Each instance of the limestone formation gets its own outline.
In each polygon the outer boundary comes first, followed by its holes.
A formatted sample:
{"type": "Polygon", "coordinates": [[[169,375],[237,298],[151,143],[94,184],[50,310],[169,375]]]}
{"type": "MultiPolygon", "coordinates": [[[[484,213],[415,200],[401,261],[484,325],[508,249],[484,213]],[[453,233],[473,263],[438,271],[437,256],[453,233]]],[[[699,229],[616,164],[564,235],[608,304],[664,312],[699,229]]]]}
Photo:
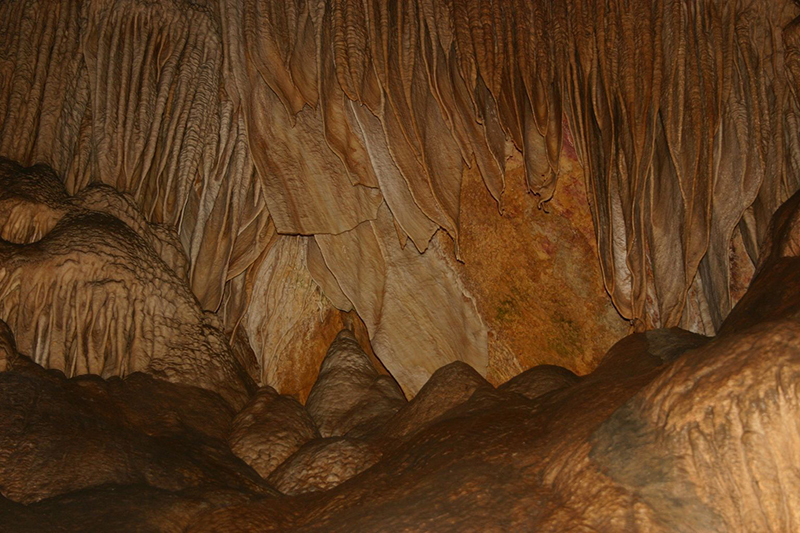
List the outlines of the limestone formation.
{"type": "Polygon", "coordinates": [[[206,485],[218,485],[240,491],[269,494],[271,489],[224,445],[232,413],[230,407],[214,393],[202,389],[160,381],[142,374],[131,374],[124,379],[114,378],[107,381],[94,375],[67,379],[60,371],[43,369],[24,356],[18,356],[12,366],[0,375],[0,415],[4,421],[0,429],[0,487],[5,498],[26,504],[103,485],[145,485],[170,492],[206,485]]]}
{"type": "Polygon", "coordinates": [[[362,434],[378,427],[389,419],[406,402],[402,392],[394,381],[389,376],[379,375],[351,332],[346,329],[338,334],[321,365],[318,378],[309,395],[306,407],[323,437],[343,436],[352,432],[362,434]]]}
{"type": "MultiPolygon", "coordinates": [[[[412,0],[395,6],[360,0],[299,1],[223,0],[214,3],[60,0],[55,8],[43,0],[21,0],[0,5],[0,154],[25,164],[44,163],[56,168],[70,194],[77,195],[91,183],[104,183],[129,194],[149,222],[168,224],[178,232],[187,257],[179,268],[204,310],[218,312],[225,331],[235,331],[248,313],[248,336],[255,340],[258,325],[277,319],[262,307],[251,306],[265,261],[284,262],[272,252],[282,233],[318,239],[327,270],[318,282],[336,308],[358,310],[386,364],[407,394],[413,395],[437,368],[455,360],[466,361],[498,384],[533,364],[557,364],[581,374],[590,371],[624,325],[603,298],[606,289],[620,315],[637,329],[680,326],[705,335],[716,333],[749,279],[772,214],[798,187],[798,100],[798,7],[792,0],[762,2],[703,0],[690,9],[682,0],[635,0],[625,7],[588,0],[485,1],[412,0]],[[592,325],[570,314],[534,313],[506,325],[496,317],[535,298],[530,286],[502,278],[485,288],[469,269],[459,273],[458,260],[481,261],[481,253],[460,254],[464,227],[483,221],[463,184],[470,169],[500,212],[522,226],[513,206],[520,186],[537,196],[525,205],[543,207],[576,177],[568,175],[579,163],[588,199],[571,218],[591,218],[592,237],[575,234],[572,265],[601,258],[588,287],[576,281],[572,293],[590,295],[604,320],[592,325]],[[566,342],[549,346],[553,352],[514,353],[542,329],[566,342]],[[409,309],[425,342],[401,342],[409,309]],[[451,301],[442,309],[430,308],[429,287],[436,287],[451,301]],[[440,240],[442,258],[422,253],[440,240]],[[579,342],[598,343],[580,356],[579,342]],[[434,339],[438,348],[417,356],[434,339]],[[384,210],[387,224],[375,224],[384,210]],[[356,258],[369,272],[353,267],[356,258]]],[[[509,258],[528,245],[511,238],[501,247],[509,258]]],[[[538,272],[562,258],[552,251],[531,269],[538,272]]],[[[291,353],[305,341],[290,335],[291,353]]],[[[42,225],[53,213],[37,213],[42,225]]]]}
{"type": "Polygon", "coordinates": [[[172,381],[205,387],[218,392],[235,407],[242,407],[253,387],[252,380],[234,357],[214,315],[204,313],[179,272],[184,262],[175,239],[162,239],[163,229],[153,230],[127,199],[109,188],[88,190],[76,198],[70,197],[52,171],[40,166],[24,169],[7,160],[0,160],[0,203],[10,216],[1,221],[6,235],[14,241],[0,240],[0,319],[5,320],[14,332],[19,350],[47,368],[59,369],[70,377],[90,373],[110,378],[143,371],[172,381]]]}
{"type": "Polygon", "coordinates": [[[419,392],[408,404],[404,406],[387,422],[382,436],[389,439],[407,440],[415,434],[429,425],[439,417],[451,409],[466,402],[473,394],[477,390],[484,388],[491,388],[491,385],[470,366],[461,362],[454,362],[437,370],[419,392]]]}
{"type": "Polygon", "coordinates": [[[347,437],[330,437],[332,438],[316,439],[307,443],[276,469],[268,478],[270,484],[285,494],[290,496],[313,492],[329,490],[367,469],[378,461],[382,455],[374,445],[361,440],[347,437]]]}
{"type": "Polygon", "coordinates": [[[533,400],[552,391],[568,387],[579,381],[579,379],[575,374],[564,368],[550,365],[540,365],[529,369],[513,378],[499,387],[500,390],[517,393],[529,399],[533,400]]]}
{"type": "Polygon", "coordinates": [[[293,398],[280,395],[268,385],[258,391],[232,421],[230,434],[228,438],[232,451],[266,479],[281,464],[307,442],[319,437],[319,433],[310,417],[302,406],[293,398]]]}
{"type": "Polygon", "coordinates": [[[800,0],[0,0],[0,531],[328,532],[333,531],[776,531],[800,531],[800,431],[796,382],[800,376],[800,0]]]}

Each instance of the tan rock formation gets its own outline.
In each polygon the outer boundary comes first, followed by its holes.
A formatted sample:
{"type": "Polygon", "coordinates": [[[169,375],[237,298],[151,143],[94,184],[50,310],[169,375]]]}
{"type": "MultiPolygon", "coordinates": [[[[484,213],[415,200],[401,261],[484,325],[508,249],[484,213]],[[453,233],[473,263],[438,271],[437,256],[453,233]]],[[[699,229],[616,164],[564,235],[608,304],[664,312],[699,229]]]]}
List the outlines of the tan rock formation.
{"type": "Polygon", "coordinates": [[[232,421],[228,441],[233,452],[266,479],[277,467],[309,441],[320,437],[313,421],[302,406],[293,398],[280,395],[268,385],[258,391],[232,421]]]}
{"type": "Polygon", "coordinates": [[[579,378],[572,372],[564,368],[551,365],[540,365],[531,368],[513,378],[499,387],[500,390],[517,393],[531,400],[533,400],[550,392],[568,387],[578,382],[579,378]]]}
{"type": "MultiPolygon", "coordinates": [[[[205,310],[218,312],[227,332],[236,330],[253,301],[255,279],[279,232],[338,242],[319,246],[337,283],[320,282],[336,308],[355,307],[367,324],[376,351],[406,392],[413,395],[438,366],[463,359],[499,384],[530,364],[559,364],[582,374],[591,370],[620,327],[602,295],[601,282],[621,315],[639,329],[680,325],[708,335],[717,330],[746,283],[772,213],[798,186],[797,83],[798,9],[792,0],[732,1],[725,10],[708,0],[689,10],[679,0],[636,0],[624,9],[587,0],[555,2],[413,0],[394,7],[355,0],[324,1],[226,0],[211,3],[65,0],[55,8],[40,0],[25,0],[1,5],[0,153],[28,165],[42,161],[59,170],[70,195],[98,181],[130,194],[149,222],[166,223],[178,231],[188,262],[177,267],[205,310]],[[561,153],[576,156],[584,172],[595,238],[584,239],[585,217],[576,214],[568,269],[557,256],[537,266],[537,273],[556,266],[545,284],[483,284],[480,278],[492,268],[467,268],[458,277],[437,258],[410,255],[428,249],[432,240],[454,240],[439,250],[448,260],[485,261],[464,239],[470,227],[486,225],[485,209],[476,212],[476,190],[464,188],[464,169],[474,169],[470,179],[504,208],[524,186],[542,206],[554,196],[559,177],[576,180],[561,153]],[[527,311],[504,324],[496,316],[512,303],[529,310],[537,288],[559,286],[559,272],[574,271],[593,258],[591,248],[598,252],[601,265],[568,292],[587,297],[601,324],[592,325],[578,317],[576,302],[556,320],[552,313],[527,311]],[[404,352],[402,311],[391,307],[399,295],[420,307],[427,292],[413,286],[426,278],[438,278],[451,301],[446,313],[424,310],[413,317],[424,341],[404,352]],[[523,350],[534,321],[560,356],[523,350]],[[389,211],[379,231],[380,252],[370,232],[381,210],[389,211]],[[434,340],[441,346],[415,361],[412,353],[434,340]],[[348,261],[356,256],[370,271],[356,272],[348,261]],[[574,338],[597,345],[583,354],[574,338]],[[571,344],[551,340],[572,333],[571,344]]],[[[551,242],[564,242],[568,228],[559,222],[541,224],[551,242]]],[[[266,314],[263,307],[248,314],[248,336],[254,340],[266,314]]],[[[502,248],[507,257],[536,246],[516,242],[510,229],[502,248]]],[[[46,209],[36,215],[43,225],[52,214],[46,209]]]]}
{"type": "Polygon", "coordinates": [[[170,0],[16,0],[0,2],[0,529],[4,531],[615,531],[800,531],[800,432],[797,391],[800,366],[800,5],[797,0],[398,0],[170,0]]]}
{"type": "Polygon", "coordinates": [[[334,437],[310,441],[290,457],[269,476],[268,480],[270,484],[285,494],[290,496],[313,492],[330,490],[372,466],[380,459],[381,455],[375,445],[361,440],[347,437],[334,437]]]}
{"type": "MultiPolygon", "coordinates": [[[[178,524],[187,531],[285,531],[562,531],[579,526],[589,530],[708,531],[791,531],[800,518],[793,464],[800,445],[795,382],[800,372],[800,323],[797,316],[799,261],[791,246],[799,193],[776,216],[769,242],[776,243],[761,265],[752,287],[713,340],[675,328],[636,333],[615,344],[595,371],[578,379],[562,369],[535,368],[496,390],[464,363],[454,363],[438,371],[420,393],[367,440],[344,436],[310,440],[273,471],[268,480],[285,495],[276,496],[232,455],[218,437],[231,419],[230,409],[213,394],[140,375],[108,381],[92,377],[67,379],[21,358],[0,377],[3,404],[18,442],[28,437],[33,446],[12,449],[0,439],[1,520],[16,532],[46,527],[56,519],[65,531],[77,531],[87,525],[76,520],[78,501],[97,531],[111,531],[120,524],[178,524]],[[73,451],[59,463],[32,461],[54,443],[73,451]],[[173,448],[167,464],[159,463],[153,450],[188,437],[195,443],[173,448]],[[94,486],[109,481],[120,483],[119,498],[110,504],[110,488],[94,486]],[[150,465],[119,473],[115,451],[130,465],[150,465]],[[99,522],[106,512],[109,505],[124,521],[99,522]],[[22,467],[43,482],[20,484],[22,467]],[[108,467],[102,470],[86,469],[88,457],[108,467]],[[25,507],[17,504],[72,490],[25,507]],[[245,494],[254,489],[267,494],[254,500],[245,494]],[[221,481],[226,490],[210,490],[207,484],[221,481]],[[149,486],[135,485],[137,471],[149,486]],[[22,379],[27,386],[3,386],[22,379]]],[[[346,428],[347,415],[378,375],[352,335],[342,332],[329,350],[309,402],[313,413],[346,428]]],[[[258,405],[271,405],[281,397],[268,389],[238,417],[242,424],[258,405]]]]}
{"type": "Polygon", "coordinates": [[[89,191],[72,199],[52,172],[42,167],[24,169],[5,159],[0,165],[0,202],[11,216],[2,221],[6,234],[21,237],[17,243],[0,240],[0,319],[8,322],[21,352],[32,354],[32,358],[45,367],[59,369],[71,377],[89,373],[109,377],[143,371],[168,380],[205,387],[219,393],[235,407],[243,406],[254,384],[230,350],[216,316],[204,313],[184,280],[170,266],[181,267],[180,252],[173,240],[159,238],[164,229],[152,230],[126,199],[107,187],[89,191]],[[109,213],[118,213],[133,224],[132,228],[109,213]],[[91,210],[94,205],[103,211],[91,210]]]}
{"type": "Polygon", "coordinates": [[[332,437],[353,434],[362,435],[378,428],[406,403],[402,392],[392,378],[378,373],[349,330],[342,330],[331,345],[320,368],[318,378],[308,397],[306,408],[318,427],[322,437],[332,437]]]}
{"type": "Polygon", "coordinates": [[[491,388],[491,385],[470,366],[461,362],[454,362],[437,370],[419,392],[408,404],[404,406],[387,422],[382,437],[392,439],[407,440],[451,409],[466,402],[476,390],[483,388],[491,388]]]}

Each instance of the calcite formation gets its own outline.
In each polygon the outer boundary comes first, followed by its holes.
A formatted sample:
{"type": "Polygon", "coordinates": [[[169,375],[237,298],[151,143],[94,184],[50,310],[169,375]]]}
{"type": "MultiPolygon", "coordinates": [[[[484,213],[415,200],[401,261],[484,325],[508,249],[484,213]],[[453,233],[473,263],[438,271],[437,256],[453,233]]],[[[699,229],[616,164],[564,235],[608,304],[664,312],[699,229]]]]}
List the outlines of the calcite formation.
{"type": "Polygon", "coordinates": [[[300,403],[291,397],[280,395],[271,387],[265,386],[258,391],[232,421],[228,440],[232,451],[250,466],[255,469],[262,478],[266,478],[289,457],[299,450],[306,443],[321,436],[314,422],[300,403]]]}
{"type": "MultiPolygon", "coordinates": [[[[621,328],[598,286],[606,289],[617,312],[637,330],[679,326],[704,334],[715,334],[746,284],[774,210],[798,188],[798,8],[792,0],[732,1],[637,0],[623,6],[592,1],[418,0],[391,3],[362,0],[218,0],[207,2],[116,0],[18,0],[0,5],[0,153],[25,165],[45,163],[57,169],[70,195],[100,181],[130,195],[148,220],[176,228],[186,254],[189,285],[204,310],[217,312],[227,334],[244,325],[252,341],[269,313],[251,303],[262,297],[258,279],[275,278],[273,264],[286,265],[280,233],[313,239],[307,267],[335,309],[357,310],[381,359],[406,393],[413,396],[436,368],[455,360],[464,360],[499,383],[531,364],[559,364],[579,373],[591,371],[621,328]],[[587,295],[604,319],[599,332],[569,316],[540,315],[497,328],[497,304],[514,301],[515,283],[504,280],[494,293],[510,295],[495,301],[457,272],[456,260],[481,261],[480,254],[461,254],[460,241],[477,216],[462,194],[465,171],[475,172],[502,212],[505,192],[523,186],[544,210],[557,191],[566,156],[581,162],[594,243],[575,238],[576,262],[601,260],[586,290],[575,290],[575,299],[587,295]],[[599,344],[581,360],[576,343],[560,346],[569,356],[516,355],[522,339],[544,329],[553,337],[588,339],[599,344]],[[411,309],[422,341],[415,347],[404,334],[406,316],[411,309]],[[440,295],[430,298],[426,278],[437,278],[440,295]],[[444,295],[450,302],[439,309],[431,304],[444,295]]],[[[292,336],[290,347],[266,346],[266,358],[290,352],[306,339],[292,336]]],[[[308,300],[297,299],[295,316],[308,324],[308,300]]],[[[519,248],[511,242],[502,251],[509,257],[519,248]]],[[[328,344],[333,327],[319,331],[328,344]]]]}
{"type": "Polygon", "coordinates": [[[341,404],[343,389],[358,401],[379,378],[350,332],[342,331],[329,349],[309,401],[310,416],[302,405],[265,387],[238,415],[216,393],[135,373],[123,378],[67,377],[57,370],[46,370],[18,352],[7,327],[0,323],[5,371],[0,374],[0,410],[8,423],[0,426],[0,520],[6,531],[40,531],[57,526],[62,531],[115,531],[132,527],[166,531],[502,531],[626,530],[673,531],[792,531],[800,519],[795,462],[800,451],[796,384],[800,370],[799,209],[800,192],[776,213],[755,280],[717,336],[709,338],[676,328],[633,333],[610,349],[595,372],[579,377],[560,367],[537,366],[496,388],[462,361],[438,370],[415,398],[354,435],[350,404],[341,404]],[[229,442],[238,456],[269,475],[265,480],[232,453],[229,442]]]}
{"type": "Polygon", "coordinates": [[[0,199],[5,237],[0,242],[0,320],[5,320],[15,333],[18,348],[44,367],[58,369],[71,377],[82,374],[122,377],[135,372],[146,372],[155,376],[216,391],[235,407],[240,409],[255,386],[252,379],[231,351],[216,316],[204,312],[185,282],[185,260],[175,240],[162,236],[169,230],[149,225],[127,199],[108,187],[91,188],[74,197],[69,196],[57,176],[45,167],[24,168],[0,158],[0,199]]]}
{"type": "Polygon", "coordinates": [[[800,4],[795,0],[205,0],[12,0],[0,2],[0,531],[281,531],[800,531],[798,380],[800,350],[800,4]]]}

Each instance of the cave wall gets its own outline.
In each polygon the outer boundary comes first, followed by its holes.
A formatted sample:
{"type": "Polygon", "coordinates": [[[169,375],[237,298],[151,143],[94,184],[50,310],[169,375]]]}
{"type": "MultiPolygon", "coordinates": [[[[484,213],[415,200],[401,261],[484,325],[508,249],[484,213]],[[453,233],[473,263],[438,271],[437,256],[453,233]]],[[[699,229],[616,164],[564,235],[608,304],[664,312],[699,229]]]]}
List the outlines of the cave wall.
{"type": "MultiPolygon", "coordinates": [[[[47,163],[57,170],[70,195],[100,181],[132,196],[149,221],[174,226],[187,253],[189,284],[203,309],[217,312],[226,333],[244,326],[264,368],[282,348],[266,347],[288,327],[269,319],[281,305],[297,324],[315,324],[321,346],[332,340],[335,309],[358,312],[376,354],[407,392],[413,394],[438,366],[461,359],[486,374],[506,377],[533,363],[557,362],[580,372],[588,371],[625,325],[603,298],[606,290],[618,314],[636,329],[678,325],[713,334],[748,280],[772,212],[798,187],[797,8],[793,2],[638,0],[626,4],[586,1],[330,1],[101,2],[25,0],[0,4],[0,154],[25,164],[47,163]],[[536,281],[503,279],[476,241],[504,240],[495,256],[541,258],[505,264],[536,281]],[[282,279],[294,271],[304,288],[289,301],[269,292],[269,279],[282,279]],[[328,299],[315,310],[309,275],[328,299]],[[601,321],[575,325],[582,305],[601,321]],[[577,175],[583,174],[588,203],[581,202],[577,175]],[[475,197],[488,194],[497,205],[489,209],[475,197]],[[553,346],[557,339],[569,339],[573,346],[553,346]],[[588,237],[587,212],[595,235],[588,237]]],[[[297,353],[315,343],[300,335],[289,350],[297,353]]]]}

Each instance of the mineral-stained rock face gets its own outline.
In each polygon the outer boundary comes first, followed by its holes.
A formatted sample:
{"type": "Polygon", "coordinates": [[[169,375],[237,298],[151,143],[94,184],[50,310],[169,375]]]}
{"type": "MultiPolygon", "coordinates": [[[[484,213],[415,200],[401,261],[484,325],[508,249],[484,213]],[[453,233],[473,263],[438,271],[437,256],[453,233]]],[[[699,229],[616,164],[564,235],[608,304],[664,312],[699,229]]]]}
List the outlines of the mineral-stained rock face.
{"type": "Polygon", "coordinates": [[[800,0],[317,0],[0,0],[0,531],[328,532],[333,531],[800,531],[800,419],[797,384],[800,372],[800,0]]]}
{"type": "Polygon", "coordinates": [[[0,201],[2,212],[11,214],[2,220],[5,235],[17,242],[0,241],[0,319],[6,320],[14,333],[19,350],[46,367],[59,369],[70,376],[89,373],[110,377],[144,371],[162,378],[216,390],[236,408],[244,404],[253,382],[229,348],[215,316],[203,312],[185,282],[185,261],[174,238],[163,238],[164,228],[153,229],[127,200],[108,187],[90,190],[75,198],[69,196],[53,173],[42,167],[24,169],[4,159],[0,163],[0,201]]]}
{"type": "MultiPolygon", "coordinates": [[[[687,326],[707,334],[717,330],[731,306],[731,270],[739,261],[755,261],[771,214],[798,187],[798,40],[797,6],[792,0],[730,1],[724,10],[707,0],[690,9],[678,0],[636,0],[622,6],[588,0],[482,1],[411,0],[398,6],[354,0],[223,0],[213,3],[63,0],[56,9],[46,2],[26,0],[1,5],[0,153],[26,163],[45,162],[63,171],[70,194],[99,181],[131,194],[151,220],[177,225],[188,252],[190,284],[205,309],[225,308],[226,327],[240,320],[249,295],[252,277],[275,232],[308,235],[341,235],[374,218],[381,204],[390,209],[400,240],[424,251],[439,228],[457,241],[469,212],[461,204],[462,169],[476,167],[491,196],[500,202],[508,182],[519,179],[545,203],[556,193],[562,147],[574,153],[585,170],[603,282],[621,315],[644,326],[687,326]],[[524,162],[524,176],[507,176],[505,163],[512,152],[524,162]],[[728,254],[736,238],[748,253],[728,254]]],[[[402,367],[402,358],[387,344],[383,349],[402,367]]],[[[351,273],[337,265],[335,275],[347,278],[351,273]]],[[[430,324],[431,332],[446,333],[439,323],[430,324]]],[[[402,327],[389,318],[386,329],[402,327]]]]}
{"type": "MultiPolygon", "coordinates": [[[[307,378],[294,383],[266,360],[295,360],[305,344],[327,345],[338,328],[335,309],[356,310],[365,322],[372,345],[405,393],[412,397],[439,366],[462,359],[497,385],[534,364],[556,364],[585,375],[630,322],[637,330],[678,326],[705,334],[715,334],[749,279],[772,214],[800,185],[797,84],[800,79],[800,12],[794,0],[701,2],[689,9],[682,0],[634,0],[624,5],[586,0],[411,0],[394,5],[356,0],[221,0],[217,1],[71,0],[20,0],[0,4],[0,154],[25,164],[44,163],[56,169],[68,193],[77,197],[98,182],[127,193],[149,222],[168,224],[178,235],[186,257],[161,233],[155,250],[191,288],[202,309],[217,313],[226,333],[245,327],[270,385],[306,394],[307,378]],[[311,311],[319,289],[327,298],[323,322],[314,328],[311,311]],[[290,264],[299,290],[291,298],[277,286],[290,264]],[[318,252],[306,268],[295,265],[301,240],[318,252]],[[275,300],[293,305],[286,319],[275,312],[275,300]],[[409,319],[419,334],[405,336],[409,319]],[[508,275],[525,270],[524,281],[508,275]]],[[[57,208],[41,206],[17,237],[28,240],[60,218],[57,208]]],[[[107,203],[130,228],[126,205],[107,203]]]]}
{"type": "MultiPolygon", "coordinates": [[[[210,532],[215,531],[567,531],[579,525],[590,531],[793,531],[800,520],[799,481],[792,471],[800,444],[795,382],[800,378],[800,323],[796,317],[798,267],[791,246],[778,244],[762,263],[752,287],[738,306],[758,306],[764,320],[734,312],[718,337],[710,339],[675,328],[632,334],[611,348],[595,371],[579,378],[558,367],[535,367],[496,389],[466,364],[456,362],[437,371],[411,402],[375,412],[363,409],[365,399],[393,398],[385,392],[371,397],[377,374],[351,334],[342,331],[326,355],[308,407],[327,432],[349,435],[310,439],[273,470],[266,483],[228,450],[224,436],[234,414],[215,394],[137,374],[123,379],[69,378],[14,355],[13,340],[6,332],[3,345],[14,362],[0,376],[0,406],[11,423],[0,427],[0,522],[11,531],[39,531],[58,525],[63,531],[111,531],[132,526],[168,531],[210,532]],[[370,428],[361,438],[350,435],[357,426],[370,428]],[[352,418],[354,406],[360,406],[367,418],[352,418]]],[[[291,427],[304,418],[301,406],[265,387],[236,418],[230,439],[240,455],[255,454],[264,442],[285,449],[298,446],[297,432],[263,432],[264,440],[246,438],[258,434],[259,420],[291,427]]],[[[769,242],[793,243],[794,233],[794,202],[776,216],[769,242]]]]}

